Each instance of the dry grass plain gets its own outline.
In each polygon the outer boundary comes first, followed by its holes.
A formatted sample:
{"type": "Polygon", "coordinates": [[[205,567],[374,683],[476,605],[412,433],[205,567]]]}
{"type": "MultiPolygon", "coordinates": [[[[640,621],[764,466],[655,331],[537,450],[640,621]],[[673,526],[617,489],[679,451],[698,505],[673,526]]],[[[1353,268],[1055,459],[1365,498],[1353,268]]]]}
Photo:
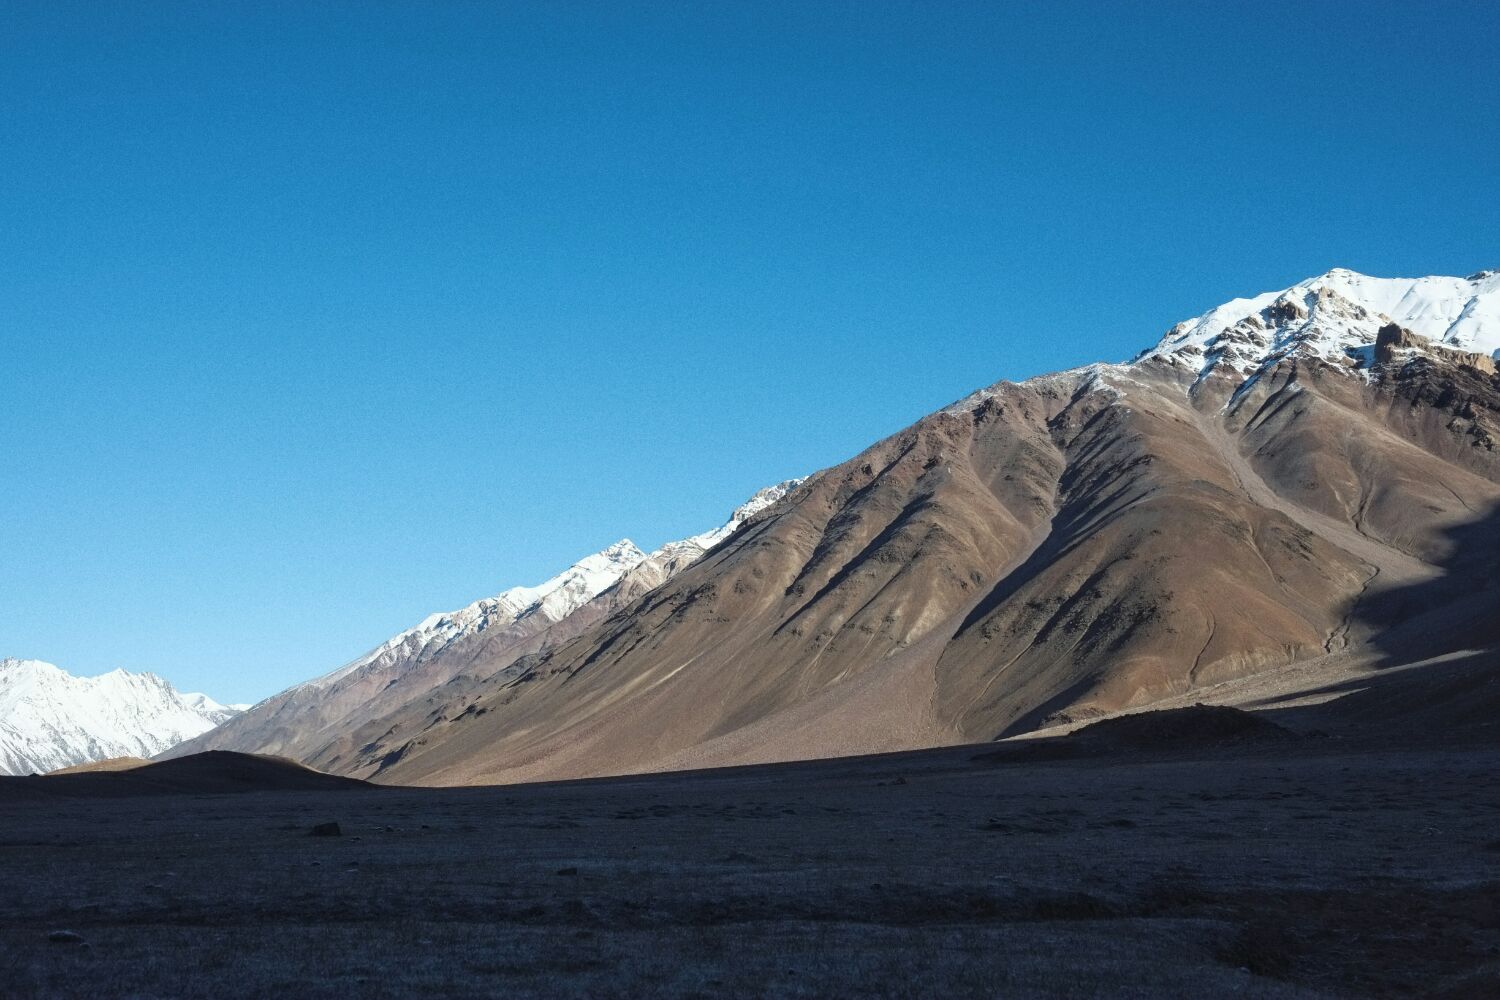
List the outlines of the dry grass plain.
{"type": "Polygon", "coordinates": [[[1472,997],[1500,995],[1500,756],[1492,742],[1413,746],[1306,738],[1050,758],[1045,750],[989,757],[975,746],[871,758],[529,786],[65,797],[0,796],[0,996],[23,997],[729,997],[1472,997]],[[309,837],[314,823],[338,821],[342,837],[309,837]],[[58,930],[74,931],[83,942],[50,942],[58,930]]]}

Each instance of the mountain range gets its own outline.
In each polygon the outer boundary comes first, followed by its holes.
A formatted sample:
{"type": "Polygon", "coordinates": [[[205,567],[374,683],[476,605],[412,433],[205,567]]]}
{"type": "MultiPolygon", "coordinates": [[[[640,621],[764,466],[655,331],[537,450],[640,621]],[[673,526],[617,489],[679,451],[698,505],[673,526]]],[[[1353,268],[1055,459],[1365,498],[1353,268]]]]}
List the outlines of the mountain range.
{"type": "Polygon", "coordinates": [[[645,553],[627,539],[586,557],[562,573],[534,587],[516,587],[453,612],[434,614],[337,670],[263,701],[230,723],[174,748],[173,756],[213,749],[257,748],[253,751],[292,757],[321,768],[348,773],[367,773],[376,769],[371,753],[385,754],[381,737],[404,729],[430,714],[430,707],[496,682],[498,672],[524,657],[540,655],[580,633],[669,579],[801,482],[792,480],[762,489],[734,511],[722,526],[645,553]]]}
{"type": "MultiPolygon", "coordinates": [[[[1500,273],[1389,280],[1337,269],[1284,289],[1230,302],[1176,325],[1135,359],[987,386],[829,469],[761,491],[721,528],[647,554],[623,540],[537,587],[515,589],[423,622],[328,675],[290,689],[168,752],[173,756],[212,748],[282,754],[327,771],[393,783],[460,784],[564,778],[901,750],[1018,736],[1141,708],[1205,700],[1256,708],[1331,699],[1398,672],[1441,687],[1453,662],[1491,656],[1500,640],[1497,597],[1500,491],[1500,273]]],[[[1409,722],[1421,699],[1374,705],[1368,697],[1348,704],[1409,722]]],[[[1469,713],[1500,706],[1483,674],[1469,713]]]]}
{"type": "Polygon", "coordinates": [[[9,658],[0,661],[0,774],[41,773],[74,765],[118,757],[150,757],[237,715],[245,706],[223,706],[200,693],[179,694],[168,682],[153,674],[117,670],[95,677],[76,677],[51,664],[39,661],[9,658]]]}

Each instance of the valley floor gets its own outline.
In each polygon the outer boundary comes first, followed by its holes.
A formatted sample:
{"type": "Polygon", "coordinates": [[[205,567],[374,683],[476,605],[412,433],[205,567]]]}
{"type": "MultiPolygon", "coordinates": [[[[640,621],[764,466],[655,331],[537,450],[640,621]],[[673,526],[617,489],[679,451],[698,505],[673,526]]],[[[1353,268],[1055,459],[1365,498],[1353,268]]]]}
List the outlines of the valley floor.
{"type": "Polygon", "coordinates": [[[874,758],[560,784],[476,789],[393,789],[0,801],[0,995],[15,997],[403,997],[408,996],[1139,997],[1500,996],[1500,750],[1486,744],[1397,749],[1324,740],[1107,759],[985,761],[974,747],[874,758]],[[309,837],[311,826],[336,820],[342,837],[309,837]],[[83,942],[50,942],[63,929],[83,942]]]}

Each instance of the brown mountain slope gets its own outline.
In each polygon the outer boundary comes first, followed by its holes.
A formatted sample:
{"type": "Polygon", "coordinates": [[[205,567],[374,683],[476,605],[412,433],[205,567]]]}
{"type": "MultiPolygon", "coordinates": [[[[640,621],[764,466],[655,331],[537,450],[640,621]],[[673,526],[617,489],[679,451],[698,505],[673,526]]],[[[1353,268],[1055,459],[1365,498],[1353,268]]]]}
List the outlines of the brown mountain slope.
{"type": "Polygon", "coordinates": [[[485,689],[467,691],[418,731],[397,732],[365,755],[381,781],[461,783],[571,776],[884,750],[983,739],[1146,704],[1286,666],[1341,655],[1348,663],[1375,662],[1382,632],[1462,599],[1494,606],[1464,566],[1494,565],[1494,544],[1481,540],[1454,552],[1452,532],[1500,503],[1500,466],[1483,440],[1500,392],[1494,376],[1435,354],[1362,374],[1315,356],[1282,357],[1252,380],[1213,373],[1201,378],[1162,358],[995,386],[816,476],[690,569],[576,639],[512,667],[485,689]],[[1417,605],[1410,593],[1437,583],[1417,605]]]}
{"type": "Polygon", "coordinates": [[[313,770],[287,758],[223,751],[210,751],[154,762],[123,758],[110,762],[66,768],[42,776],[0,777],[0,801],[33,799],[115,797],[151,795],[215,795],[245,792],[336,791],[367,789],[373,787],[365,782],[313,770]]]}
{"type": "Polygon", "coordinates": [[[407,686],[400,696],[371,703],[351,726],[329,727],[312,740],[305,740],[302,757],[310,766],[338,773],[367,774],[379,768],[391,751],[391,740],[401,733],[447,722],[450,712],[459,717],[484,692],[512,675],[511,665],[529,662],[540,654],[581,635],[665,581],[668,576],[681,568],[672,562],[652,558],[631,569],[613,587],[563,618],[512,642],[460,642],[434,659],[447,668],[443,682],[407,686]]]}
{"type": "Polygon", "coordinates": [[[286,690],[255,705],[223,725],[168,750],[166,758],[214,749],[289,756],[321,769],[349,773],[373,770],[388,752],[382,744],[399,732],[449,719],[448,707],[495,682],[511,664],[540,654],[580,634],[692,563],[746,518],[783,496],[798,481],[791,480],[762,489],[733,511],[727,523],[711,531],[667,544],[647,555],[625,540],[583,559],[554,578],[534,587],[515,587],[455,611],[433,615],[331,673],[286,690]]]}
{"type": "Polygon", "coordinates": [[[805,482],[763,490],[722,529],[644,556],[632,546],[604,575],[588,571],[532,608],[544,588],[520,588],[425,622],[336,673],[282,693],[175,753],[209,746],[286,753],[327,771],[397,782],[470,782],[577,776],[902,749],[1008,736],[1155,704],[1275,702],[1369,679],[1375,669],[1439,663],[1494,646],[1500,547],[1489,525],[1500,508],[1500,377],[1500,273],[1457,278],[1376,279],[1336,270],[1281,291],[1233,301],[1179,325],[1130,365],[1103,365],[984,389],[805,482]]]}
{"type": "MultiPolygon", "coordinates": [[[[544,648],[549,630],[645,556],[626,540],[584,560],[538,588],[515,588],[451,613],[434,615],[330,674],[293,687],[258,704],[220,726],[175,747],[162,756],[173,757],[209,750],[284,755],[308,761],[331,742],[335,743],[379,713],[411,703],[478,663],[510,659],[544,648]]],[[[588,619],[587,613],[580,618],[580,628],[588,619]]]]}
{"type": "Polygon", "coordinates": [[[377,705],[403,706],[455,677],[476,661],[519,656],[542,647],[552,620],[533,614],[500,628],[465,637],[440,649],[424,648],[421,636],[411,637],[374,652],[358,670],[337,678],[316,681],[290,689],[257,706],[228,723],[171,749],[164,758],[220,749],[291,756],[311,763],[324,746],[344,741],[351,730],[364,724],[377,705]]]}

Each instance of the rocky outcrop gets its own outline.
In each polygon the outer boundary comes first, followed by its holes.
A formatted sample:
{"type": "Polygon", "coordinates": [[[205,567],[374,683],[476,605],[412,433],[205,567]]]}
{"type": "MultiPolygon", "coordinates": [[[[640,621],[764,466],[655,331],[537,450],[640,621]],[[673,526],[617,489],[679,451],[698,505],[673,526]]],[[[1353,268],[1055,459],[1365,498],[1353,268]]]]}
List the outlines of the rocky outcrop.
{"type": "Polygon", "coordinates": [[[1380,328],[1375,345],[1376,364],[1388,365],[1407,358],[1414,352],[1437,355],[1450,363],[1466,366],[1493,377],[1497,372],[1495,359],[1488,354],[1461,351],[1435,342],[1391,322],[1380,328]]]}

